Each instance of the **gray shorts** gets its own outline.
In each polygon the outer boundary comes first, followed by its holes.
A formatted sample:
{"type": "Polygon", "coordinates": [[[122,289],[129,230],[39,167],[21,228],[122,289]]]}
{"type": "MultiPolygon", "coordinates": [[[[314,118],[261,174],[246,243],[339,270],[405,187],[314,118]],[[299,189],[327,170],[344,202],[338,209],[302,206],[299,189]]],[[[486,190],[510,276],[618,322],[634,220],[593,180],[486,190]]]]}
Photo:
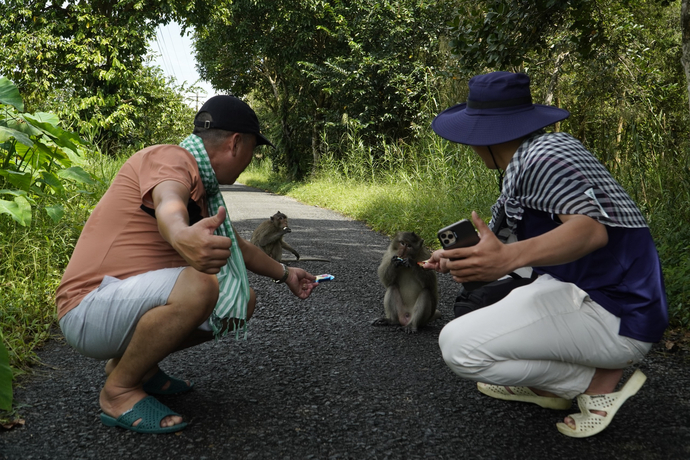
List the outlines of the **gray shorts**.
{"type": "Polygon", "coordinates": [[[78,306],[71,310],[60,319],[60,326],[68,344],[85,356],[100,359],[122,357],[131,339],[139,319],[152,308],[166,304],[180,274],[186,267],[177,267],[158,270],[145,273],[122,280],[107,275],[99,287],[87,295],[78,306]]]}

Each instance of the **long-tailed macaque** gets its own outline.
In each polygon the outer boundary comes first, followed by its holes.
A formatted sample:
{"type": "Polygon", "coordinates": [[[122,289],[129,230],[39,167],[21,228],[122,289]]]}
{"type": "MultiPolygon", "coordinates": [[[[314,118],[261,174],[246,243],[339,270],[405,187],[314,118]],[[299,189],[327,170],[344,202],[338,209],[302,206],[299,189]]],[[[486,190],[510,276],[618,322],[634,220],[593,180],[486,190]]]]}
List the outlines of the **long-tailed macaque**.
{"type": "Polygon", "coordinates": [[[288,225],[288,217],[279,211],[265,221],[260,224],[253,233],[249,241],[258,247],[275,260],[281,262],[283,249],[285,249],[294,254],[298,261],[300,258],[299,253],[283,240],[283,236],[291,231],[288,225]]]}
{"type": "Polygon", "coordinates": [[[424,240],[412,232],[398,232],[392,240],[378,268],[378,276],[386,291],[384,298],[384,316],[374,321],[373,325],[399,325],[408,333],[416,333],[417,329],[440,317],[441,313],[437,310],[438,298],[438,285],[436,272],[431,270],[425,270],[417,263],[428,259],[431,255],[429,250],[424,246],[424,240]]]}

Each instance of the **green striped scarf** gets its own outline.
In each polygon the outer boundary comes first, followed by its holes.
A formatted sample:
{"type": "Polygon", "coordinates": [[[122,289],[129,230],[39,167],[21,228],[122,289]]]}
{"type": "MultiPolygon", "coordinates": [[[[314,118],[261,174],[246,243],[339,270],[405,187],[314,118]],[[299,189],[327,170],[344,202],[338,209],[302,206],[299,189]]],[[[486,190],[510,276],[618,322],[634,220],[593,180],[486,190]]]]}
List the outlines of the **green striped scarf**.
{"type": "MultiPolygon", "coordinates": [[[[221,337],[228,332],[230,328],[223,328],[222,320],[233,318],[244,320],[243,328],[246,336],[247,305],[250,295],[247,273],[242,254],[237,242],[228,213],[226,219],[216,231],[216,234],[228,237],[232,239],[231,256],[226,264],[217,275],[220,289],[218,301],[209,320],[215,338],[221,337]]],[[[220,190],[218,182],[201,138],[192,134],[180,143],[180,146],[189,151],[194,157],[197,163],[202,182],[204,186],[208,203],[208,211],[210,216],[216,215],[220,206],[227,208],[220,190]]],[[[239,334],[239,327],[236,331],[236,339],[239,334]]]]}

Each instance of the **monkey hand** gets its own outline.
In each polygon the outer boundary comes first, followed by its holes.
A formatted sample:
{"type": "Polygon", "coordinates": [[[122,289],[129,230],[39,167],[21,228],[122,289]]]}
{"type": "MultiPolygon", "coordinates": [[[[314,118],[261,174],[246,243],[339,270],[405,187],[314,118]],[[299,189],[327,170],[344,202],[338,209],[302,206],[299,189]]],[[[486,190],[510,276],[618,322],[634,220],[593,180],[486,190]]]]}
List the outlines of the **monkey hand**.
{"type": "Polygon", "coordinates": [[[289,288],[293,294],[301,299],[306,299],[311,293],[314,288],[320,283],[316,282],[316,277],[302,269],[290,267],[288,270],[289,274],[285,283],[289,288]]]}
{"type": "Polygon", "coordinates": [[[282,235],[283,234],[291,233],[291,229],[289,227],[285,227],[280,231],[282,231],[282,235]]]}
{"type": "Polygon", "coordinates": [[[407,258],[403,259],[401,258],[397,265],[401,267],[408,268],[414,267],[416,263],[412,258],[407,258]]]}
{"type": "Polygon", "coordinates": [[[226,217],[226,210],[222,206],[216,215],[201,220],[194,225],[182,228],[173,234],[170,242],[173,247],[192,267],[201,272],[209,274],[217,274],[226,263],[231,253],[232,240],[228,237],[213,234],[216,229],[222,224],[226,217]]]}
{"type": "Polygon", "coordinates": [[[407,259],[404,259],[396,255],[391,258],[391,261],[395,267],[408,267],[409,263],[407,259]]]}

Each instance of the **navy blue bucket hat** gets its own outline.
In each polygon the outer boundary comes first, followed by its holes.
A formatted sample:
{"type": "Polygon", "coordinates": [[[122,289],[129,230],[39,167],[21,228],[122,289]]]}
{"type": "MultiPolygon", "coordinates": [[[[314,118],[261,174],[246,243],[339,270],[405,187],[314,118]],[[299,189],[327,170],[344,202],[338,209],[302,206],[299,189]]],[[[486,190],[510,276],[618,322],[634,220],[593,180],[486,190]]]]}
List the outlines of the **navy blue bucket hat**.
{"type": "Polygon", "coordinates": [[[469,93],[467,102],[456,105],[440,113],[432,123],[432,129],[440,136],[448,140],[468,145],[482,146],[493,145],[517,139],[568,117],[570,113],[566,110],[551,106],[533,104],[530,91],[530,78],[523,73],[494,72],[473,77],[469,82],[469,93]]]}

